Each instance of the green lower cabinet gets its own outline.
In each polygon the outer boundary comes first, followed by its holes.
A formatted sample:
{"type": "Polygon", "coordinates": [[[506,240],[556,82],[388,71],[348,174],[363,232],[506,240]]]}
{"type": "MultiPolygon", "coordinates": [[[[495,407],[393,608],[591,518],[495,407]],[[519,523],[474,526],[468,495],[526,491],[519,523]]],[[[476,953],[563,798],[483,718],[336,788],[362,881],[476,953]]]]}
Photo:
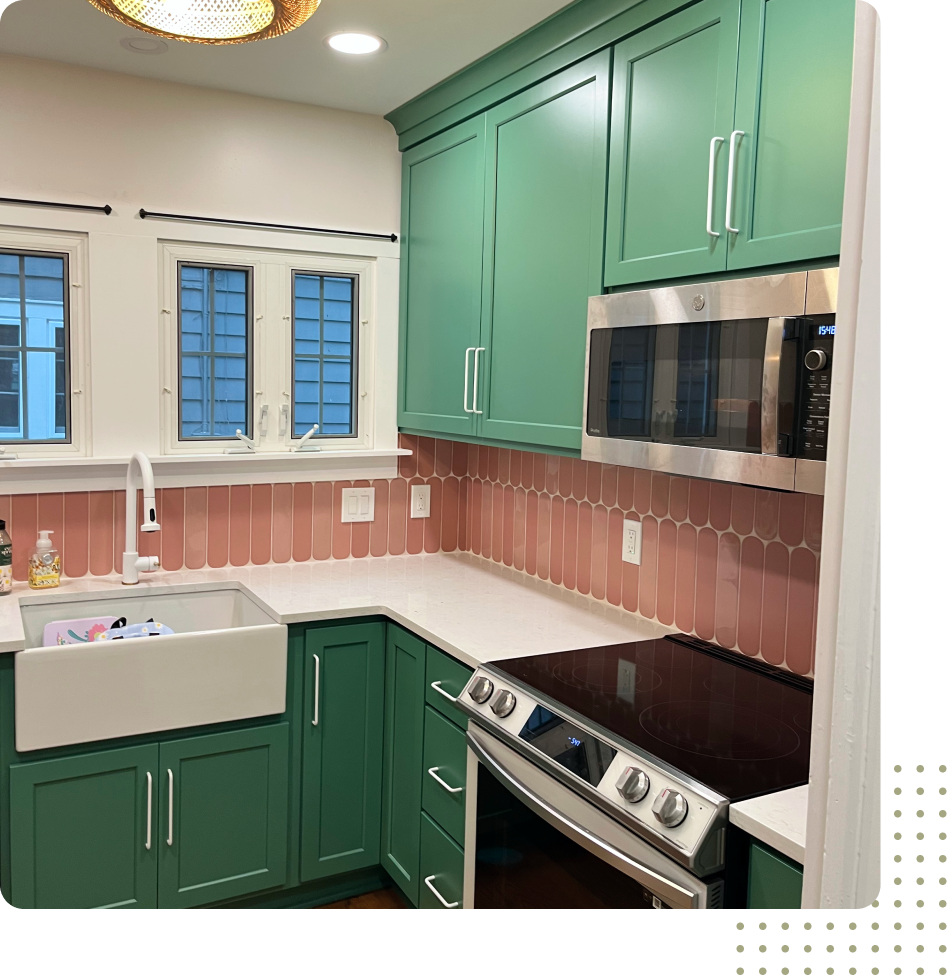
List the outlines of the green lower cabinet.
{"type": "Polygon", "coordinates": [[[420,857],[421,887],[417,906],[422,909],[431,908],[438,909],[462,907],[463,893],[464,851],[426,814],[421,815],[421,842],[420,857]]]}
{"type": "Polygon", "coordinates": [[[159,853],[158,907],[194,907],[282,885],[287,871],[288,771],[288,724],[277,724],[169,742],[160,746],[159,808],[157,842],[159,853]]]}
{"type": "Polygon", "coordinates": [[[302,735],[302,800],[300,862],[300,880],[305,882],[372,866],[379,863],[383,737],[385,650],[385,624],[367,623],[311,629],[306,633],[302,735]]]}
{"type": "Polygon", "coordinates": [[[754,842],[750,844],[749,861],[749,871],[747,895],[747,909],[799,909],[801,905],[803,874],[802,866],[763,844],[754,842]]]}
{"type": "Polygon", "coordinates": [[[156,907],[159,834],[157,823],[159,745],[147,745],[13,766],[10,771],[11,827],[11,873],[13,905],[20,908],[156,907]],[[151,780],[152,809],[148,810],[149,776],[151,780]]]}
{"type": "Polygon", "coordinates": [[[423,761],[422,807],[458,844],[464,844],[466,785],[466,739],[463,731],[438,713],[428,707],[425,714],[423,761]]]}

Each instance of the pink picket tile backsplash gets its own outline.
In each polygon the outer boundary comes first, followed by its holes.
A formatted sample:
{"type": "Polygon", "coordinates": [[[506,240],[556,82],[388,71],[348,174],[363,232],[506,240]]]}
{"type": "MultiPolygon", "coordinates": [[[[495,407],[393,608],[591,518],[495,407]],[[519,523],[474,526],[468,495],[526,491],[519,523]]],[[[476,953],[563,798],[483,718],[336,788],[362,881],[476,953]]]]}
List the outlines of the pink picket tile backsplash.
{"type": "MultiPolygon", "coordinates": [[[[808,676],[812,672],[822,521],[822,498],[670,476],[549,455],[403,435],[401,444],[415,452],[400,459],[399,477],[389,480],[169,488],[156,492],[160,533],[138,536],[139,553],[157,555],[167,570],[454,551],[465,551],[659,621],[723,646],[808,676]],[[343,487],[372,485],[375,489],[375,522],[342,524],[340,514],[343,487]],[[641,568],[621,561],[622,522],[628,516],[642,522],[643,543],[641,568]],[[431,519],[409,519],[410,484],[431,485],[431,519]]],[[[14,578],[26,579],[26,556],[39,528],[52,528],[66,576],[103,575],[120,570],[124,538],[124,491],[0,496],[0,517],[6,520],[14,542],[14,578]]]]}

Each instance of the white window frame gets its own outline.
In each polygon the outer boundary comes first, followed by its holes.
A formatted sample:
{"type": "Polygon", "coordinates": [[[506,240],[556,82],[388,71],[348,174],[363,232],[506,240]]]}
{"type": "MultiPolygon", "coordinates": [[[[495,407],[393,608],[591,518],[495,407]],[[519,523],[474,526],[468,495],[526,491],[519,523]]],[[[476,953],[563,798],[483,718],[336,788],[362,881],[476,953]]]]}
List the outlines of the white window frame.
{"type": "MultiPolygon", "coordinates": [[[[357,384],[354,408],[357,419],[357,437],[312,437],[308,442],[327,451],[358,452],[373,448],[374,359],[365,329],[372,317],[371,301],[375,292],[375,260],[296,250],[272,250],[235,246],[159,241],[161,368],[161,442],[163,455],[218,455],[237,452],[244,457],[294,453],[300,438],[292,436],[292,273],[343,274],[358,277],[358,300],[354,327],[358,330],[357,355],[357,384]],[[252,277],[252,316],[251,403],[254,452],[245,449],[237,439],[180,440],[180,368],[178,358],[178,265],[182,263],[247,267],[252,277]],[[281,433],[281,409],[287,407],[285,430],[281,433]],[[261,423],[262,407],[267,407],[267,423],[261,423]]],[[[305,452],[310,458],[319,454],[305,452]]]]}
{"type": "Polygon", "coordinates": [[[38,253],[47,252],[53,256],[66,255],[68,268],[67,297],[69,312],[69,383],[67,394],[70,398],[70,443],[28,443],[0,440],[0,458],[85,457],[91,453],[91,410],[90,325],[88,285],[88,235],[0,227],[0,248],[13,251],[38,253]]]}

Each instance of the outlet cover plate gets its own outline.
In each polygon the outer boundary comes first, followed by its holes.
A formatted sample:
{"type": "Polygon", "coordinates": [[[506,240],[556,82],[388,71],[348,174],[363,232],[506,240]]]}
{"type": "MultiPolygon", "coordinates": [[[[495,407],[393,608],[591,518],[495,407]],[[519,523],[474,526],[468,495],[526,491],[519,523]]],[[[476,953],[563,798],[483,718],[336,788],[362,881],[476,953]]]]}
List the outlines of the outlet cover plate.
{"type": "Polygon", "coordinates": [[[642,540],[641,523],[630,519],[624,519],[623,524],[622,547],[622,561],[628,563],[641,566],[641,544],[642,540]]]}
{"type": "Polygon", "coordinates": [[[411,490],[411,497],[410,518],[429,518],[431,514],[431,489],[430,485],[423,484],[421,485],[412,485],[411,490]]]}
{"type": "Polygon", "coordinates": [[[373,487],[367,488],[342,488],[342,502],[341,519],[342,523],[361,522],[374,522],[374,514],[375,492],[373,487]]]}

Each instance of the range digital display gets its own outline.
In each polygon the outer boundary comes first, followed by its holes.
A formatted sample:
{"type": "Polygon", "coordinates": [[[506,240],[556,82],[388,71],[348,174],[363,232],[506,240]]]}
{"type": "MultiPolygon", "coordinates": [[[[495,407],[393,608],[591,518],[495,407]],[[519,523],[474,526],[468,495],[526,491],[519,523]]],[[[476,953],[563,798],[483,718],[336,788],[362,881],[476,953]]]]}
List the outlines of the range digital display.
{"type": "Polygon", "coordinates": [[[564,718],[541,705],[537,705],[526,722],[519,736],[561,765],[596,787],[617,753],[614,748],[586,733],[564,718]]]}

